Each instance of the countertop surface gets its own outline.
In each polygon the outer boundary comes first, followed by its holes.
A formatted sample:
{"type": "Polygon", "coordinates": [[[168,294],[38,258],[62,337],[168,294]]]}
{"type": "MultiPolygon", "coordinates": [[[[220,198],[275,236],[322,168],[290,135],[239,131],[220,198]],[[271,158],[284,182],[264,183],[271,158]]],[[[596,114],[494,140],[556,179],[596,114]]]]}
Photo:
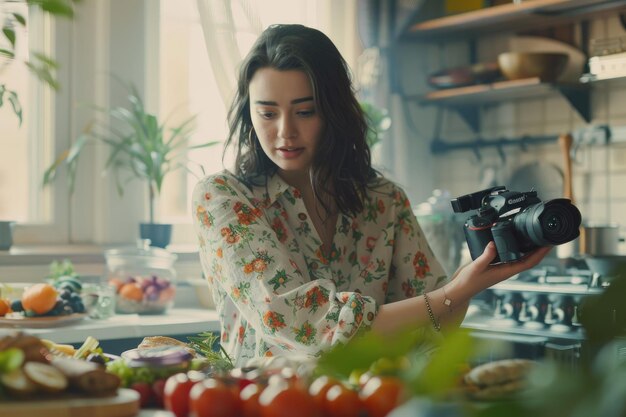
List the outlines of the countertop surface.
{"type": "MultiPolygon", "coordinates": [[[[210,331],[219,331],[219,319],[216,311],[202,308],[173,308],[163,314],[155,315],[119,314],[104,320],[98,320],[86,318],[78,322],[59,327],[37,328],[19,327],[24,331],[42,338],[49,339],[57,343],[82,343],[88,335],[102,341],[109,340],[131,338],[139,338],[149,336],[161,335],[172,336],[205,332],[210,331]]],[[[12,327],[0,327],[0,335],[12,327]]]]}

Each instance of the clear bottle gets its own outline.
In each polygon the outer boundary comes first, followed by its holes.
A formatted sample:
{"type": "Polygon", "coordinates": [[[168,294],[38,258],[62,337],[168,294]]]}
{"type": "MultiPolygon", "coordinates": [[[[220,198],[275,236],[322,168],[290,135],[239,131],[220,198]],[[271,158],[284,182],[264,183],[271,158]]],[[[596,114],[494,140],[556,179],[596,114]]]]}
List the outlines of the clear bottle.
{"type": "Polygon", "coordinates": [[[116,313],[161,314],[173,306],[175,293],[176,275],[173,266],[177,256],[164,249],[149,246],[150,240],[138,240],[137,246],[113,249],[105,251],[106,260],[108,271],[108,281],[116,290],[116,313]]]}

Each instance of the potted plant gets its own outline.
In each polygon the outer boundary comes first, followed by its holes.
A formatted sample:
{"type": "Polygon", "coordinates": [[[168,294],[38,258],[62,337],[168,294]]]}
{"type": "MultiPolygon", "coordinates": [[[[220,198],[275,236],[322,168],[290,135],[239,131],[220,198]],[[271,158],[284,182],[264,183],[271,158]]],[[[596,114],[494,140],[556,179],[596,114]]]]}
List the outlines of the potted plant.
{"type": "Polygon", "coordinates": [[[365,113],[369,128],[366,138],[367,143],[370,149],[379,143],[380,143],[385,133],[391,127],[391,119],[386,109],[381,108],[370,102],[366,101],[361,101],[360,104],[363,111],[365,113]]]}
{"type": "Polygon", "coordinates": [[[143,101],[134,86],[128,86],[128,107],[120,106],[112,108],[95,108],[99,112],[108,117],[110,123],[102,125],[93,122],[88,125],[71,147],[60,154],[44,174],[44,186],[54,181],[57,172],[64,164],[68,169],[70,193],[73,192],[78,159],[86,144],[91,141],[103,143],[109,146],[111,152],[105,166],[105,172],[116,170],[116,182],[118,191],[122,196],[124,184],[133,179],[143,180],[148,188],[149,202],[149,223],[140,224],[140,237],[151,240],[153,246],[166,247],[171,237],[171,225],[155,223],[155,205],[165,177],[168,173],[180,169],[187,169],[188,151],[214,145],[219,142],[211,142],[190,146],[189,141],[193,130],[196,116],[191,117],[174,127],[167,127],[154,115],[146,111],[143,101]],[[120,178],[123,171],[127,174],[127,178],[120,178]]]}

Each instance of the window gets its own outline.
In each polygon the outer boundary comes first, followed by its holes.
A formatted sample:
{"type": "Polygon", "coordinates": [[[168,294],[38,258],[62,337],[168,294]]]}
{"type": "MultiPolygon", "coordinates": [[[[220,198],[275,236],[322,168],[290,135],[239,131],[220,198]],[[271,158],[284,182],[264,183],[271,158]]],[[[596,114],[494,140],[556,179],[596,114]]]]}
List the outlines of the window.
{"type": "MultiPolygon", "coordinates": [[[[20,226],[23,237],[22,241],[41,242],[67,238],[66,221],[59,218],[65,210],[63,196],[65,192],[60,190],[61,195],[54,195],[54,190],[41,188],[44,168],[51,163],[53,156],[53,104],[54,94],[46,84],[38,80],[28,69],[24,62],[29,61],[33,62],[32,53],[38,52],[48,56],[55,56],[53,21],[39,9],[20,2],[12,3],[5,2],[0,5],[0,16],[5,16],[10,13],[18,13],[26,18],[27,26],[15,24],[16,39],[14,60],[0,63],[0,84],[6,84],[7,88],[17,93],[23,112],[23,120],[21,125],[10,104],[6,102],[0,109],[0,204],[0,219],[17,221],[20,226]],[[35,227],[38,231],[33,233],[35,227]]],[[[6,39],[2,37],[0,47],[6,47],[6,39]]]]}
{"type": "MultiPolygon", "coordinates": [[[[5,95],[4,105],[0,109],[0,128],[2,142],[0,156],[0,219],[4,219],[24,222],[36,219],[36,214],[29,211],[30,191],[29,148],[28,132],[34,128],[34,124],[30,96],[32,77],[23,62],[28,60],[30,35],[28,29],[18,24],[14,28],[16,34],[15,57],[13,61],[6,59],[0,63],[0,85],[5,85],[7,89],[15,92],[23,109],[24,119],[21,125],[5,95]]],[[[0,18],[11,13],[16,13],[29,18],[27,5],[19,3],[8,3],[2,5],[0,18]]],[[[0,39],[0,48],[9,49],[9,42],[3,35],[0,39]]]]}
{"type": "MultiPolygon", "coordinates": [[[[224,141],[227,133],[227,106],[220,93],[208,56],[196,0],[163,0],[151,2],[81,2],[74,19],[51,18],[26,2],[4,2],[0,1],[0,13],[15,11],[29,18],[27,28],[18,30],[18,58],[10,65],[0,60],[0,83],[6,83],[19,94],[24,116],[22,126],[7,103],[0,110],[0,219],[18,221],[14,237],[17,245],[78,242],[110,244],[132,241],[138,222],[145,220],[144,195],[128,191],[122,199],[117,194],[112,176],[102,178],[101,173],[108,151],[95,146],[79,162],[76,191],[69,199],[66,169],[62,169],[51,187],[41,189],[43,172],[93,118],[87,105],[108,106],[120,100],[108,74],[146,86],[146,105],[155,107],[161,119],[167,118],[173,125],[195,114],[197,121],[193,142],[224,141]],[[61,88],[56,93],[32,76],[23,62],[34,51],[46,53],[59,63],[58,77],[61,88]]],[[[341,50],[342,44],[352,48],[355,42],[345,42],[347,32],[356,37],[355,25],[345,24],[344,17],[355,16],[355,1],[338,2],[331,0],[242,0],[235,2],[224,0],[210,1],[232,9],[233,33],[243,57],[262,29],[273,23],[301,23],[321,29],[333,38],[341,50]],[[253,31],[246,16],[251,11],[258,24],[253,31]],[[328,29],[334,24],[345,32],[328,29]],[[336,40],[338,33],[344,42],[336,40]]],[[[175,224],[173,243],[196,243],[191,228],[191,192],[200,176],[222,170],[222,145],[192,152],[188,171],[180,170],[169,175],[163,186],[157,214],[158,221],[175,224]]],[[[0,33],[0,49],[5,40],[0,33]]],[[[342,50],[349,63],[350,54],[342,50]]]]}

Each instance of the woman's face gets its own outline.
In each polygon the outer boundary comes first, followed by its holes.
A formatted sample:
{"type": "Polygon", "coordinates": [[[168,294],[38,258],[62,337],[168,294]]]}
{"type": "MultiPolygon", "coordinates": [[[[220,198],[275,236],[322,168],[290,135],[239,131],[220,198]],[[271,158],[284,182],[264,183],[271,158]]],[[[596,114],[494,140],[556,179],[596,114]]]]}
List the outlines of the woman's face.
{"type": "Polygon", "coordinates": [[[323,122],[317,110],[315,98],[311,84],[305,72],[297,70],[280,71],[272,68],[261,68],[254,73],[249,86],[251,119],[256,134],[265,153],[278,167],[278,173],[286,180],[308,177],[309,170],[323,131],[323,122]]]}

